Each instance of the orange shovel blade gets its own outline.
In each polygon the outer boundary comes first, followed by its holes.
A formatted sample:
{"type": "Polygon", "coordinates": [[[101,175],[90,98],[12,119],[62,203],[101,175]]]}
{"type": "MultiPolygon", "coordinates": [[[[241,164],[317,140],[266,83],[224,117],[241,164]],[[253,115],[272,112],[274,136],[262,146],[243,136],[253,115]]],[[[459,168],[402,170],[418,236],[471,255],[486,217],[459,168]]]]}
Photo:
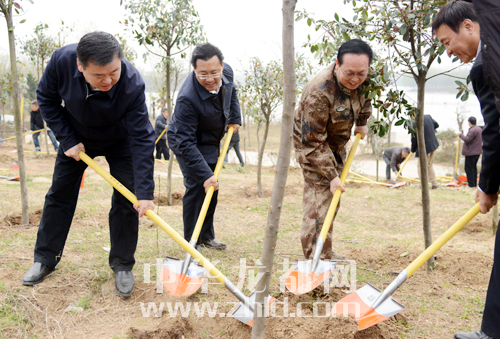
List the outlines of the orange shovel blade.
{"type": "Polygon", "coordinates": [[[284,276],[285,281],[285,285],[289,291],[297,295],[303,294],[313,290],[327,280],[329,275],[336,265],[336,261],[320,260],[316,271],[312,271],[313,260],[302,260],[294,264],[284,276]]]}
{"type": "Polygon", "coordinates": [[[377,324],[402,311],[404,307],[390,297],[383,302],[375,309],[370,306],[378,297],[381,294],[379,290],[369,284],[368,284],[355,292],[350,294],[338,301],[332,311],[332,316],[342,316],[346,317],[350,314],[353,315],[358,323],[359,331],[368,328],[377,324]]]}
{"type": "Polygon", "coordinates": [[[174,258],[167,257],[162,267],[162,283],[165,291],[170,294],[176,296],[188,296],[194,294],[200,287],[205,276],[204,268],[200,265],[192,262],[186,274],[181,273],[182,271],[182,266],[183,262],[174,258]]]}

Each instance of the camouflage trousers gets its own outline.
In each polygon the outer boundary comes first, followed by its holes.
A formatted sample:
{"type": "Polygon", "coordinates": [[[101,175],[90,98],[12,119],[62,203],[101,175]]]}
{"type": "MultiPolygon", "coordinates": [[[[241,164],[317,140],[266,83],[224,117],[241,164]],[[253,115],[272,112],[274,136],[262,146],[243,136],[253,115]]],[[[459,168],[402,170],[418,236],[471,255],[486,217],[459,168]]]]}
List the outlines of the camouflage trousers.
{"type": "MultiPolygon", "coordinates": [[[[312,259],[314,252],[317,239],[319,236],[333,197],[328,180],[316,181],[311,181],[306,179],[304,180],[303,203],[303,220],[301,232],[301,241],[304,255],[306,259],[312,259]]],[[[333,221],[332,221],[320,256],[321,259],[332,259],[332,229],[333,221]]],[[[340,206],[340,200],[333,219],[334,221],[340,206]]]]}

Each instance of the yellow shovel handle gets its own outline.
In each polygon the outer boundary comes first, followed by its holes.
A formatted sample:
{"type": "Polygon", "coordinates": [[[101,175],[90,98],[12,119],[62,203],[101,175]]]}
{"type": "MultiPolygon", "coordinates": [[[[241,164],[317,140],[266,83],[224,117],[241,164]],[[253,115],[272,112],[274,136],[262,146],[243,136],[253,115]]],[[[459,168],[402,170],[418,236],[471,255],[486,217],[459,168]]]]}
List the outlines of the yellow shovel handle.
{"type": "MultiPolygon", "coordinates": [[[[225,286],[224,280],[225,276],[212,264],[192,246],[171,227],[164,221],[152,210],[147,210],[145,214],[180,245],[208,271],[220,282],[225,286]]],[[[138,205],[139,202],[135,195],[94,161],[84,152],[80,151],[79,155],[82,161],[92,168],[107,181],[118,191],[131,202],[138,205]]]]}
{"type": "Polygon", "coordinates": [[[480,212],[480,206],[478,202],[473,208],[472,208],[465,214],[452,226],[446,231],[434,242],[420,255],[406,268],[408,278],[430,258],[449,240],[467,224],[471,220],[480,212]]]}
{"type": "Polygon", "coordinates": [[[409,160],[411,156],[414,153],[410,152],[401,166],[401,167],[397,174],[395,181],[397,181],[403,169],[409,160]]]}
{"type": "MultiPolygon", "coordinates": [[[[26,135],[37,133],[42,131],[45,129],[40,129],[32,132],[28,132],[21,135],[23,136],[27,136],[26,135]]],[[[8,138],[2,140],[4,141],[14,139],[17,137],[15,136],[11,137],[8,138]]]]}
{"type": "MultiPolygon", "coordinates": [[[[206,194],[201,210],[191,237],[192,240],[197,240],[201,231],[202,226],[204,222],[213,194],[215,190],[214,186],[210,186],[206,194]]],[[[217,181],[222,168],[224,159],[228,150],[231,139],[234,131],[234,127],[230,126],[227,133],[223,146],[222,150],[215,168],[214,174],[217,181]]]]}
{"type": "Polygon", "coordinates": [[[156,140],[155,143],[155,145],[159,142],[160,138],[164,135],[167,130],[167,128],[165,128],[156,140]]]}
{"type": "MultiPolygon", "coordinates": [[[[320,235],[325,242],[326,240],[327,234],[333,220],[334,215],[340,199],[341,193],[342,193],[340,189],[337,189],[334,194],[333,198],[327,213],[320,235]]],[[[361,134],[357,132],[356,138],[347,159],[342,172],[340,178],[342,185],[344,185],[357,148],[359,144],[361,138],[361,134]]]]}

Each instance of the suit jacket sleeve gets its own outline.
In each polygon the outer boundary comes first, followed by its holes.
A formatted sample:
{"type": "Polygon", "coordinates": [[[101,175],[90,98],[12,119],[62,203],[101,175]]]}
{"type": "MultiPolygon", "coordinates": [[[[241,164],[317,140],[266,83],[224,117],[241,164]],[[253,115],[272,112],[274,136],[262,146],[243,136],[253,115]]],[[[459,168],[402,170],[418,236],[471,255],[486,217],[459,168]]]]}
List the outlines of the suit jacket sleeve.
{"type": "Polygon", "coordinates": [[[198,183],[202,184],[209,178],[214,175],[212,170],[208,165],[203,156],[197,147],[197,137],[196,133],[198,126],[198,118],[197,113],[190,101],[184,97],[177,100],[175,112],[176,116],[176,131],[175,136],[179,151],[186,164],[186,167],[190,174],[198,183]]]}
{"type": "Polygon", "coordinates": [[[167,125],[164,123],[163,122],[162,115],[161,115],[157,117],[155,125],[160,128],[163,129],[165,129],[167,125]]]}
{"type": "Polygon", "coordinates": [[[500,136],[499,115],[495,103],[495,98],[489,86],[485,81],[482,64],[474,66],[471,71],[471,77],[476,95],[480,101],[481,109],[485,124],[482,133],[483,150],[482,161],[479,184],[480,189],[485,193],[490,194],[497,194],[500,184],[500,136]]]}
{"type": "Polygon", "coordinates": [[[136,196],[140,200],[153,200],[154,186],[153,172],[154,170],[154,156],[153,158],[155,137],[154,130],[150,122],[146,104],[144,91],[145,87],[144,84],[142,90],[138,92],[137,98],[132,103],[124,118],[124,123],[129,139],[132,155],[132,161],[134,176],[134,180],[136,196]]]}
{"type": "Polygon", "coordinates": [[[399,170],[397,166],[400,163],[398,162],[399,158],[397,152],[393,152],[393,153],[391,157],[391,161],[390,166],[391,164],[391,168],[395,174],[396,173],[399,171],[399,170]]]}
{"type": "Polygon", "coordinates": [[[39,104],[41,113],[48,126],[52,130],[64,151],[66,151],[81,142],[74,133],[71,128],[67,119],[64,114],[65,107],[62,107],[62,100],[58,91],[58,78],[57,74],[59,70],[57,68],[58,51],[53,53],[53,54],[44,72],[37,89],[37,100],[39,104]]]}
{"type": "Polygon", "coordinates": [[[242,124],[240,106],[237,92],[236,85],[234,82],[231,94],[230,116],[228,120],[228,124],[236,124],[240,125],[242,124]]]}
{"type": "Polygon", "coordinates": [[[30,127],[32,131],[35,131],[35,120],[34,113],[32,110],[30,113],[30,127]]]}

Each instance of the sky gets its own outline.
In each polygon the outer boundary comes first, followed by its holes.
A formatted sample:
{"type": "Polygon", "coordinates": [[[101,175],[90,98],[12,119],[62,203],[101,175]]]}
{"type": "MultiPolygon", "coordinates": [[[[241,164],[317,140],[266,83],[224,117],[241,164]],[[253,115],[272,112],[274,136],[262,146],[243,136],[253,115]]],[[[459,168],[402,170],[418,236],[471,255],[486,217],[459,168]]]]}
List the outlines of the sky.
{"type": "MultiPolygon", "coordinates": [[[[200,15],[200,19],[209,42],[219,47],[223,53],[226,61],[235,68],[247,62],[251,57],[257,56],[263,60],[281,59],[282,2],[277,0],[254,0],[250,1],[232,0],[193,0],[193,4],[200,15]]],[[[102,30],[115,34],[124,34],[124,26],[120,23],[128,14],[120,4],[120,0],[87,0],[83,1],[69,0],[34,0],[34,5],[25,0],[21,2],[25,12],[14,19],[16,27],[15,32],[17,38],[25,38],[31,35],[36,25],[40,22],[48,24],[51,32],[54,36],[61,26],[61,20],[68,27],[73,28],[73,33],[66,29],[69,36],[67,43],[77,42],[80,37],[87,32],[95,30],[102,30]],[[22,19],[27,20],[22,24],[18,24],[22,19]]],[[[342,0],[312,0],[304,1],[298,0],[296,10],[306,9],[310,13],[316,13],[318,18],[332,19],[335,13],[352,16],[351,5],[344,5],[342,0]]],[[[296,23],[295,32],[296,42],[296,50],[300,50],[300,46],[306,41],[308,33],[314,37],[319,35],[302,20],[296,23]]],[[[7,31],[3,22],[0,34],[0,54],[8,55],[8,42],[7,31]]],[[[141,69],[143,49],[136,44],[138,58],[136,62],[141,69]]]]}

